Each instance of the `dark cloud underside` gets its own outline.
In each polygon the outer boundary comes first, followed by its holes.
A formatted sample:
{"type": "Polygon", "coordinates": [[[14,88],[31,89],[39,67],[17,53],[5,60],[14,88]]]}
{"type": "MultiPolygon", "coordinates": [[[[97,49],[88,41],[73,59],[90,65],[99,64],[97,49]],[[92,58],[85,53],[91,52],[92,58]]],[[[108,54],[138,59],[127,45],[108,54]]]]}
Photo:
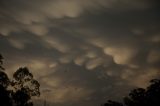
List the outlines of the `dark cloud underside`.
{"type": "Polygon", "coordinates": [[[97,106],[109,99],[114,99],[119,100],[128,93],[130,89],[137,87],[145,87],[150,79],[155,78],[160,76],[160,33],[159,29],[160,27],[159,0],[81,0],[13,0],[7,1],[5,0],[0,0],[0,52],[5,58],[5,63],[6,71],[10,76],[19,66],[27,66],[41,83],[41,96],[39,99],[35,99],[35,103],[40,106],[47,96],[47,103],[57,106],[71,106],[75,105],[80,106],[97,106]]]}

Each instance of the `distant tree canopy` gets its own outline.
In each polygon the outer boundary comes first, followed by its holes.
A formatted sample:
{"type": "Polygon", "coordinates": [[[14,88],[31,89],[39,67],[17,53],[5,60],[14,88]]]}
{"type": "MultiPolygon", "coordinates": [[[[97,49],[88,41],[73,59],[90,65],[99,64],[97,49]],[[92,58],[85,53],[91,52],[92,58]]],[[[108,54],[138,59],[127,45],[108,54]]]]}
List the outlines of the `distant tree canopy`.
{"type": "Polygon", "coordinates": [[[0,55],[0,71],[5,69],[2,67],[3,61],[2,62],[3,58],[1,54],[0,55]]]}
{"type": "Polygon", "coordinates": [[[123,99],[123,103],[121,103],[114,101],[109,100],[108,102],[102,105],[103,106],[160,106],[160,80],[158,79],[154,79],[150,81],[151,83],[146,89],[140,88],[135,89],[130,92],[128,96],[123,99]]]}
{"type": "Polygon", "coordinates": [[[2,58],[3,59],[2,55],[0,55],[0,106],[33,106],[33,104],[31,98],[33,96],[40,96],[40,93],[39,89],[40,85],[38,81],[34,79],[33,75],[29,72],[28,68],[24,67],[25,68],[19,68],[13,75],[13,79],[9,79],[7,75],[4,71],[4,70],[3,66],[2,68],[3,62],[2,58]]]}

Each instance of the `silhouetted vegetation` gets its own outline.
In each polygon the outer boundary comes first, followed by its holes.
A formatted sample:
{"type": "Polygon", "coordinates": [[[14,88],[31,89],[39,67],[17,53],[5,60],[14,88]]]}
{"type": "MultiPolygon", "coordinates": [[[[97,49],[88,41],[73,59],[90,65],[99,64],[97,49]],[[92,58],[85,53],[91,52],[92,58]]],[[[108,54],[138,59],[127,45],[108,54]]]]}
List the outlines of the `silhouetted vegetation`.
{"type": "Polygon", "coordinates": [[[114,101],[109,100],[108,102],[102,105],[103,106],[160,106],[160,80],[158,79],[154,79],[150,81],[151,83],[146,89],[140,88],[135,89],[130,92],[128,96],[123,99],[123,103],[121,103],[114,101]]]}
{"type": "Polygon", "coordinates": [[[29,72],[28,68],[24,67],[25,68],[19,68],[13,75],[13,79],[9,79],[7,75],[4,71],[4,68],[2,67],[3,63],[2,59],[4,58],[0,55],[0,106],[33,106],[33,104],[31,98],[33,96],[39,96],[40,94],[39,90],[40,84],[34,79],[32,74],[29,72]]]}
{"type": "MultiPolygon", "coordinates": [[[[13,79],[9,79],[7,75],[4,71],[3,64],[3,58],[0,54],[0,106],[33,106],[33,101],[32,103],[31,97],[40,95],[39,89],[40,85],[38,81],[34,79],[33,75],[29,72],[28,68],[24,67],[25,68],[19,68],[13,75],[13,79]]],[[[123,103],[118,102],[110,100],[108,100],[106,104],[105,102],[102,106],[160,106],[160,80],[158,79],[154,79],[150,81],[150,85],[145,89],[141,88],[133,89],[129,94],[129,95],[124,98],[123,99],[123,103]]]]}

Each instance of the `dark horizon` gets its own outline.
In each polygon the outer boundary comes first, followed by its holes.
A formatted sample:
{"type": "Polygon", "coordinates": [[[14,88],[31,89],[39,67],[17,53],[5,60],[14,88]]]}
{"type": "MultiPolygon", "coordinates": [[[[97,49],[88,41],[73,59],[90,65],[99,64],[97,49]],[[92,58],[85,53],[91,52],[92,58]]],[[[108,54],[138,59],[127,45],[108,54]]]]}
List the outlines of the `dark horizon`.
{"type": "Polygon", "coordinates": [[[6,68],[5,72],[10,76],[20,67],[27,66],[29,69],[40,83],[41,87],[41,97],[34,100],[37,104],[40,100],[43,104],[45,98],[50,105],[59,106],[98,106],[102,103],[104,103],[109,99],[119,101],[131,91],[132,89],[141,87],[144,88],[148,86],[151,79],[158,78],[160,77],[160,21],[159,7],[160,3],[158,0],[87,0],[27,0],[0,0],[0,52],[4,58],[4,67],[6,68]]]}

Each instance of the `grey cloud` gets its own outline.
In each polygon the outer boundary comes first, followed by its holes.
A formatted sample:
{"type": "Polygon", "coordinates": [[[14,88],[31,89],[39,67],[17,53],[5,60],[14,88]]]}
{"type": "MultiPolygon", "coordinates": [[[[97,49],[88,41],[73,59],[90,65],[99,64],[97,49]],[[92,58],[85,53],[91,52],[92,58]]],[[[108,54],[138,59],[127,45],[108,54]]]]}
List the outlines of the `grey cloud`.
{"type": "Polygon", "coordinates": [[[121,96],[124,96],[128,91],[134,87],[143,87],[147,85],[149,80],[159,76],[159,50],[160,39],[159,30],[160,24],[158,11],[157,0],[152,1],[146,0],[129,0],[113,0],[115,1],[107,0],[88,0],[84,1],[74,0],[44,0],[46,1],[38,0],[29,1],[19,0],[12,0],[9,2],[1,0],[0,3],[0,49],[5,58],[5,65],[7,72],[11,75],[19,66],[28,66],[36,78],[40,81],[42,90],[42,97],[39,99],[44,99],[45,95],[50,97],[49,103],[59,106],[68,106],[77,105],[81,106],[94,105],[98,105],[104,102],[108,99],[115,99],[120,100],[121,96]],[[116,93],[117,96],[113,97],[116,93]]]}
{"type": "MultiPolygon", "coordinates": [[[[85,88],[85,89],[93,92],[89,95],[88,96],[92,98],[88,101],[90,102],[94,99],[98,101],[99,101],[101,97],[101,99],[104,100],[103,97],[104,95],[106,95],[102,93],[106,92],[106,94],[109,89],[113,89],[123,85],[124,84],[120,85],[122,84],[116,82],[119,79],[117,78],[113,80],[111,77],[104,77],[100,79],[96,76],[100,75],[104,75],[100,73],[103,71],[99,69],[94,70],[92,70],[96,72],[93,72],[88,70],[87,71],[85,67],[80,67],[73,64],[68,64],[64,65],[60,65],[63,66],[51,75],[46,78],[51,79],[53,79],[53,81],[51,80],[48,82],[52,82],[53,85],[55,81],[57,82],[56,78],[61,78],[57,81],[59,81],[59,85],[58,85],[57,89],[60,89],[62,86],[65,89],[72,87],[74,85],[75,90],[78,89],[85,88]],[[111,81],[115,82],[116,83],[108,83],[111,81]],[[103,87],[103,91],[102,89],[103,87]],[[101,95],[103,94],[103,96],[101,95]],[[66,80],[67,79],[69,80],[66,80]],[[77,83],[78,82],[80,83],[77,83]]],[[[108,95],[113,95],[111,94],[115,91],[108,93],[108,95]]],[[[56,93],[56,88],[55,91],[52,87],[54,94],[54,90],[56,93]]],[[[80,99],[83,101],[84,97],[80,99]]],[[[127,92],[123,92],[123,94],[125,93],[127,92]]],[[[53,101],[54,103],[54,98],[53,101]]]]}
{"type": "Polygon", "coordinates": [[[116,0],[84,0],[81,1],[77,0],[67,0],[69,1],[61,0],[47,0],[45,1],[41,0],[37,0],[27,1],[27,2],[23,0],[13,0],[9,2],[3,0],[0,2],[1,6],[1,12],[2,12],[4,16],[9,16],[9,18],[12,18],[17,21],[26,24],[30,24],[33,22],[43,22],[47,19],[45,18],[62,18],[66,16],[71,17],[76,17],[83,13],[84,12],[89,11],[94,12],[97,10],[109,9],[111,8],[121,10],[119,9],[125,10],[129,8],[141,8],[153,6],[155,5],[154,1],[150,2],[149,0],[140,0],[142,1],[137,0],[133,1],[123,0],[120,1],[116,0]],[[10,15],[10,13],[14,13],[14,15],[10,15]]]}

